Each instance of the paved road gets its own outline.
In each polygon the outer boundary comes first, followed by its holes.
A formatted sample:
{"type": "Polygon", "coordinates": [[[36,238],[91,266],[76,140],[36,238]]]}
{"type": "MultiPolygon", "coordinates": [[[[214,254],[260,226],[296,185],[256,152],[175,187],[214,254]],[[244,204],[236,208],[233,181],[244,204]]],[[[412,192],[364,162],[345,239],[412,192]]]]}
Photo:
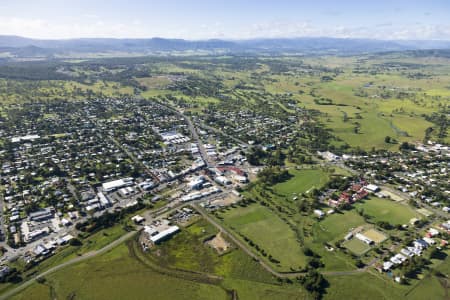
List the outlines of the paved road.
{"type": "Polygon", "coordinates": [[[142,166],[147,173],[157,182],[159,183],[160,181],[158,177],[140,160],[135,157],[133,153],[130,152],[127,148],[122,145],[113,137],[109,135],[108,134],[108,138],[118,147],[136,164],[142,166]]]}
{"type": "Polygon", "coordinates": [[[191,119],[182,112],[168,105],[158,102],[161,106],[174,113],[185,120],[187,122],[189,131],[191,132],[192,137],[197,144],[200,152],[200,154],[204,162],[206,163],[207,167],[211,167],[215,165],[209,161],[209,157],[207,154],[203,144],[201,140],[198,135],[197,131],[194,124],[192,123],[191,119]]]}
{"type": "Polygon", "coordinates": [[[32,284],[38,279],[55,272],[65,267],[78,263],[106,252],[117,246],[132,237],[137,231],[131,231],[104,247],[98,250],[89,252],[79,257],[73,259],[51,268],[34,277],[23,283],[19,286],[13,289],[8,291],[0,296],[0,300],[7,299],[22,290],[26,288],[32,284]]]}

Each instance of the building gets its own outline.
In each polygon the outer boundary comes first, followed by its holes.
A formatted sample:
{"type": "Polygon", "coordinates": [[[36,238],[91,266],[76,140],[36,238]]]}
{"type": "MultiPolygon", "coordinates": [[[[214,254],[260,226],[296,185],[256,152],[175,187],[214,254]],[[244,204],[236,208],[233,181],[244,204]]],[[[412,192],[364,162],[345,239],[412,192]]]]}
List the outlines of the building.
{"type": "Polygon", "coordinates": [[[120,179],[108,182],[102,184],[102,188],[104,192],[110,192],[123,187],[128,186],[133,184],[133,178],[123,178],[125,179],[120,179]]]}
{"type": "Polygon", "coordinates": [[[98,198],[101,206],[105,208],[110,206],[110,202],[107,196],[106,196],[101,192],[100,191],[97,195],[98,198]]]}
{"type": "Polygon", "coordinates": [[[374,241],[362,234],[360,233],[358,233],[354,236],[358,239],[369,245],[373,244],[374,242],[374,241]]]}
{"type": "Polygon", "coordinates": [[[150,237],[150,240],[155,244],[156,244],[168,238],[179,231],[179,227],[177,226],[172,226],[167,229],[155,235],[150,237]]]}
{"type": "Polygon", "coordinates": [[[223,176],[218,176],[215,178],[215,182],[221,185],[227,185],[231,184],[231,182],[227,177],[223,176]]]}
{"type": "Polygon", "coordinates": [[[322,218],[325,214],[323,211],[316,209],[313,211],[314,213],[318,218],[322,218]]]}
{"type": "Polygon", "coordinates": [[[144,218],[143,217],[139,215],[136,215],[130,219],[133,221],[137,224],[143,223],[142,222],[146,219],[144,218]]]}
{"type": "Polygon", "coordinates": [[[377,185],[371,184],[367,184],[369,185],[365,186],[365,189],[370,192],[375,193],[379,191],[380,189],[377,185]]]}
{"type": "Polygon", "coordinates": [[[29,219],[32,221],[38,221],[36,222],[43,221],[49,219],[53,217],[53,209],[49,207],[43,209],[38,211],[32,212],[29,215],[29,219]]]}

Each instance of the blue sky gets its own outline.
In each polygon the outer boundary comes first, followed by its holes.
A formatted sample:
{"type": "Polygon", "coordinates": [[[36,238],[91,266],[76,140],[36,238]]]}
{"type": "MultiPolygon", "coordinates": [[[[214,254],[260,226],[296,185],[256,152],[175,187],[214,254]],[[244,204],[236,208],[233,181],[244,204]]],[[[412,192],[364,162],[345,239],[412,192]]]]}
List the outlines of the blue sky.
{"type": "Polygon", "coordinates": [[[353,1],[337,0],[333,1],[311,0],[307,1],[295,0],[195,0],[121,0],[27,0],[0,0],[0,34],[17,35],[39,38],[115,37],[120,38],[126,37],[133,38],[161,37],[193,39],[221,38],[226,39],[238,39],[268,37],[287,37],[322,36],[387,39],[441,39],[450,40],[450,1],[443,0],[403,1],[399,0],[353,1]]]}

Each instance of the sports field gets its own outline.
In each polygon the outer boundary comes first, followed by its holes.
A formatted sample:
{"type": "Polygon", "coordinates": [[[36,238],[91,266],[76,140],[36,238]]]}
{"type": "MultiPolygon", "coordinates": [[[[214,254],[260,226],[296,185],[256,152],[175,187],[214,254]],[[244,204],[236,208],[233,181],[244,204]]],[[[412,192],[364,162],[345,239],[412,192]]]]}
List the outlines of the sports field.
{"type": "Polygon", "coordinates": [[[375,222],[381,221],[385,222],[389,222],[391,224],[407,224],[411,218],[417,217],[418,215],[410,206],[389,200],[373,197],[355,204],[355,207],[363,210],[365,214],[371,216],[375,222]]]}
{"type": "Polygon", "coordinates": [[[350,240],[343,243],[343,245],[353,253],[358,256],[363,254],[370,250],[371,248],[369,245],[359,240],[359,239],[354,238],[350,240]]]}
{"type": "Polygon", "coordinates": [[[382,242],[387,239],[387,236],[377,230],[372,228],[367,230],[362,233],[364,235],[373,241],[374,241],[375,244],[378,244],[382,242]]]}
{"type": "Polygon", "coordinates": [[[282,183],[277,184],[273,186],[274,191],[287,197],[292,197],[293,193],[297,194],[306,192],[314,188],[319,188],[325,184],[328,180],[328,176],[322,169],[298,170],[292,169],[288,171],[293,177],[287,181],[282,183]]]}
{"type": "Polygon", "coordinates": [[[357,213],[353,210],[350,210],[328,216],[323,220],[314,224],[313,228],[313,232],[315,241],[324,243],[325,242],[332,242],[343,238],[345,234],[353,228],[366,224],[363,218],[357,213]]]}

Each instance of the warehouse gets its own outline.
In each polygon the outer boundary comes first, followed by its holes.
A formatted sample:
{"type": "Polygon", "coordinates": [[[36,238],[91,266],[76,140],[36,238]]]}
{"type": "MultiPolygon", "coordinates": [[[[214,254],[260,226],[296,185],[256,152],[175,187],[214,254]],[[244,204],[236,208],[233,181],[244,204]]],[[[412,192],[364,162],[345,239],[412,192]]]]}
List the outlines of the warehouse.
{"type": "Polygon", "coordinates": [[[110,192],[116,190],[116,189],[131,185],[133,184],[132,180],[134,180],[131,178],[127,178],[123,179],[120,179],[108,182],[102,184],[102,188],[104,192],[110,192]]]}
{"type": "Polygon", "coordinates": [[[160,242],[166,239],[179,231],[179,227],[177,226],[172,226],[167,229],[155,235],[150,237],[150,240],[155,244],[160,242]]]}

